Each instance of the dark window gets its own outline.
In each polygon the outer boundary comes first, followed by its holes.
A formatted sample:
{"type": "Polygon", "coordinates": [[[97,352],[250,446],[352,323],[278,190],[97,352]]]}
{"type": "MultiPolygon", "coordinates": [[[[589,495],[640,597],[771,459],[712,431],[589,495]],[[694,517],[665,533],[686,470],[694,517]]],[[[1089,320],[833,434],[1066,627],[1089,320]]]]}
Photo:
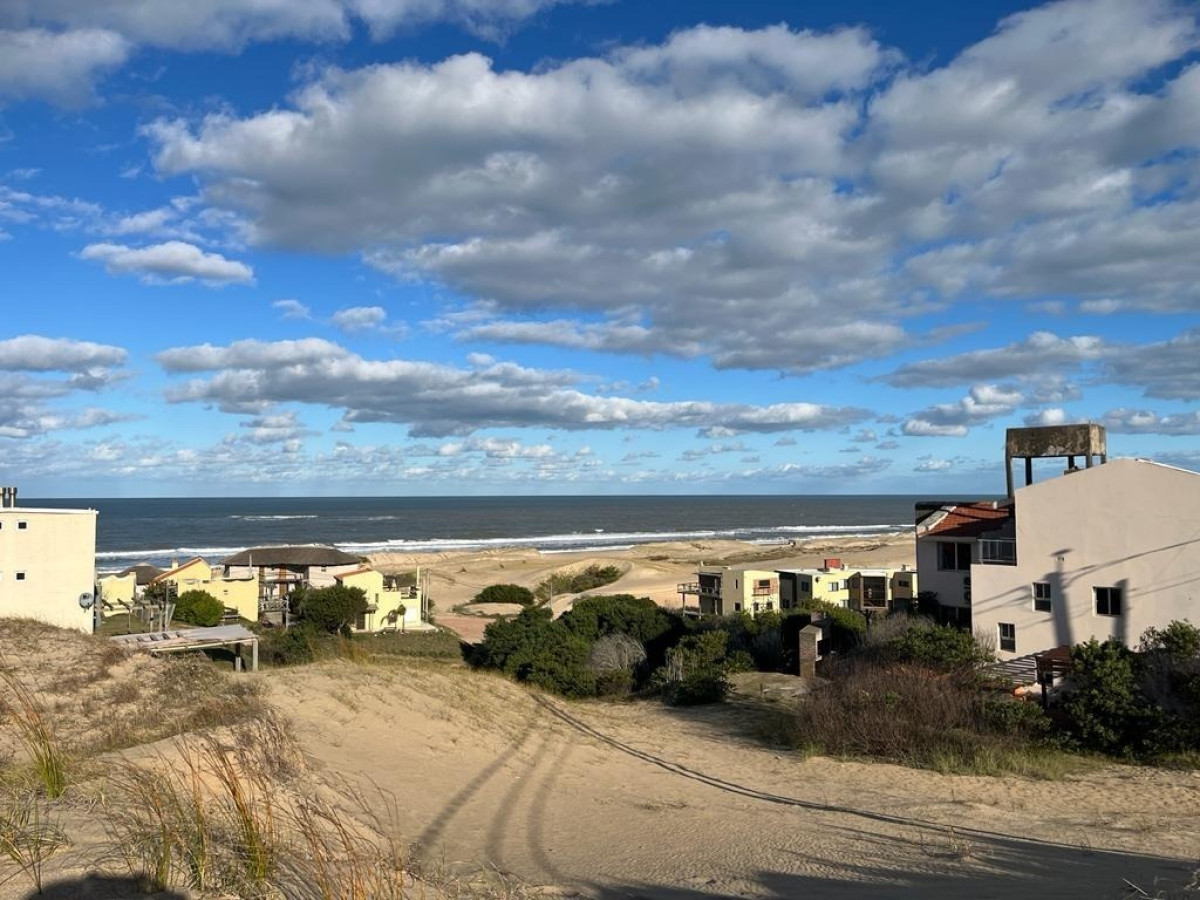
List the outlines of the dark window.
{"type": "Polygon", "coordinates": [[[1033,606],[1034,610],[1048,612],[1052,611],[1052,595],[1050,582],[1035,582],[1032,584],[1033,602],[1033,606]]]}
{"type": "Polygon", "coordinates": [[[1094,590],[1096,611],[1097,615],[1116,616],[1122,615],[1122,589],[1118,587],[1096,587],[1094,590]]]}
{"type": "Polygon", "coordinates": [[[1016,652],[1016,629],[1015,624],[1009,623],[999,623],[999,650],[1007,652],[1016,652]]]}
{"type": "Polygon", "coordinates": [[[19,520],[17,524],[18,530],[26,530],[28,526],[27,521],[19,520]]]}
{"type": "Polygon", "coordinates": [[[971,563],[971,545],[966,543],[942,541],[938,543],[939,551],[939,569],[943,570],[964,571],[969,571],[971,563]]]}
{"type": "Polygon", "coordinates": [[[907,580],[897,579],[897,587],[902,588],[906,588],[910,587],[910,582],[907,580]]]}
{"type": "Polygon", "coordinates": [[[26,579],[26,573],[22,571],[15,572],[15,579],[18,581],[22,581],[26,579]]]}

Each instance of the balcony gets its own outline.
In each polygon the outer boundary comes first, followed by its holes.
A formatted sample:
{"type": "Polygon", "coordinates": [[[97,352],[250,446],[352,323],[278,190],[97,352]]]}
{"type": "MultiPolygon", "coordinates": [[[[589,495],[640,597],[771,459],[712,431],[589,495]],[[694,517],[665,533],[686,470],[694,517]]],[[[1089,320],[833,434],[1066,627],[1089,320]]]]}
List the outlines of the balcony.
{"type": "Polygon", "coordinates": [[[979,544],[979,560],[980,564],[997,565],[1017,565],[1016,540],[1004,538],[1002,539],[980,539],[979,544]]]}

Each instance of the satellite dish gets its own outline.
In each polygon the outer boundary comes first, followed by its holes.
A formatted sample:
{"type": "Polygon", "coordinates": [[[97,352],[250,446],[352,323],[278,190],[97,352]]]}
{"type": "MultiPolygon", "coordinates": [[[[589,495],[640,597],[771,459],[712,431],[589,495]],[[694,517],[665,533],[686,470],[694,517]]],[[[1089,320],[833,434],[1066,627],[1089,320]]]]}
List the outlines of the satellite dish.
{"type": "Polygon", "coordinates": [[[91,608],[94,602],[93,594],[89,592],[85,592],[80,594],[78,601],[81,608],[85,610],[91,608]]]}

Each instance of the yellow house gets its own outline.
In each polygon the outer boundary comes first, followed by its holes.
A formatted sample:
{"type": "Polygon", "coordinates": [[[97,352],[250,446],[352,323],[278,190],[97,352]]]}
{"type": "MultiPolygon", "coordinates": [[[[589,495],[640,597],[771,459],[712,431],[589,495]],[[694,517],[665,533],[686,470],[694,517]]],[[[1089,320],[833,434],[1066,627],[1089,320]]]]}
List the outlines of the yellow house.
{"type": "Polygon", "coordinates": [[[818,601],[840,606],[848,606],[850,599],[850,579],[852,572],[844,567],[840,559],[830,558],[823,561],[821,568],[782,569],[777,571],[780,582],[781,604],[784,609],[798,608],[808,601],[818,601]]]}
{"type": "Polygon", "coordinates": [[[344,586],[362,589],[368,601],[368,611],[359,617],[355,630],[373,632],[388,630],[402,631],[422,627],[422,604],[419,589],[414,586],[400,586],[390,579],[385,579],[383,574],[366,565],[352,571],[336,574],[335,579],[344,586]]]}
{"type": "Polygon", "coordinates": [[[197,557],[169,570],[151,581],[151,585],[173,584],[177,596],[191,590],[204,591],[220,601],[226,608],[235,610],[240,618],[255,622],[259,620],[259,579],[253,570],[241,577],[222,577],[222,573],[213,569],[203,558],[197,557]]]}
{"type": "Polygon", "coordinates": [[[135,573],[130,572],[122,574],[110,574],[99,577],[97,581],[98,591],[98,599],[101,604],[102,613],[107,613],[119,610],[126,610],[131,606],[135,596],[137,585],[137,577],[135,573]]]}

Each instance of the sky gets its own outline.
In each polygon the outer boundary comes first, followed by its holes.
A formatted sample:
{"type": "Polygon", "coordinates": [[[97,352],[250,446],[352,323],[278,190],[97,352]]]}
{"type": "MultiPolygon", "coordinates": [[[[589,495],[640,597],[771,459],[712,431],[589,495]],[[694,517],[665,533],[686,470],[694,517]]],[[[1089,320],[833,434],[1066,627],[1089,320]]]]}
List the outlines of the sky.
{"type": "Polygon", "coordinates": [[[0,480],[42,497],[662,493],[1002,493],[1005,428],[1091,421],[1107,426],[1109,453],[1200,468],[1200,6],[1166,0],[741,2],[592,0],[0,0],[0,480]]]}

